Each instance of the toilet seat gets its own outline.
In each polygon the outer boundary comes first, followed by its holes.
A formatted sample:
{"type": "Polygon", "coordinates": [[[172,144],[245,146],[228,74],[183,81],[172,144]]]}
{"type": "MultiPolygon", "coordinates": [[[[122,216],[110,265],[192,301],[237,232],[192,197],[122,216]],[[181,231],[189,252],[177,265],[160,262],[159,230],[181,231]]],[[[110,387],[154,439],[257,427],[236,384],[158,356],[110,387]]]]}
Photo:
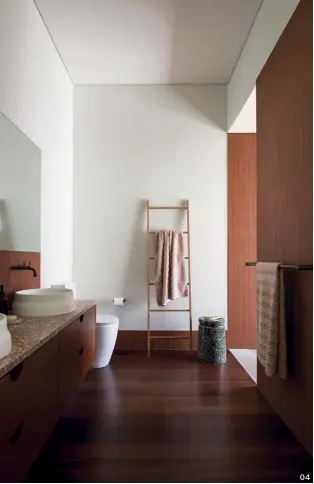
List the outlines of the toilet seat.
{"type": "Polygon", "coordinates": [[[100,326],[118,324],[119,322],[119,321],[118,317],[112,314],[97,314],[96,319],[96,326],[100,326]]]}

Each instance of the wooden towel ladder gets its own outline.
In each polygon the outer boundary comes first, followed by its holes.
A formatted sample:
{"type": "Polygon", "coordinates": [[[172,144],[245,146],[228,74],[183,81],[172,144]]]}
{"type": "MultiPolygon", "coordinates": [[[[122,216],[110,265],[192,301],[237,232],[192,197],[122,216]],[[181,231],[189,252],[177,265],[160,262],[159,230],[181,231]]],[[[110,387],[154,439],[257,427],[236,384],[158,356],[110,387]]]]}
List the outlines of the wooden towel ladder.
{"type": "Polygon", "coordinates": [[[147,225],[146,238],[147,260],[146,269],[147,267],[147,354],[150,358],[151,350],[151,339],[190,339],[190,352],[193,348],[192,331],[192,313],[191,290],[191,268],[190,245],[190,219],[189,202],[188,200],[185,206],[151,206],[148,199],[147,202],[147,225]],[[189,309],[151,309],[151,301],[150,286],[154,286],[154,282],[150,282],[150,261],[156,258],[150,256],[150,237],[157,232],[153,231],[150,231],[150,210],[186,210],[187,216],[187,231],[182,232],[187,235],[188,257],[184,257],[188,262],[188,291],[189,309]],[[151,323],[150,316],[152,312],[189,312],[189,336],[171,336],[167,335],[163,336],[151,336],[151,323]]]}

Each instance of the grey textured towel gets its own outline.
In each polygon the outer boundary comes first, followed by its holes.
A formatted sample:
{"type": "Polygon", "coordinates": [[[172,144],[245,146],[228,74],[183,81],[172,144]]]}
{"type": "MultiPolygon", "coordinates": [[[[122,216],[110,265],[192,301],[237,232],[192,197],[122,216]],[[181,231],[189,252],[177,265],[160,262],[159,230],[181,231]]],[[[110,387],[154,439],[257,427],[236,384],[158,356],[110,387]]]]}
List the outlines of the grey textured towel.
{"type": "Polygon", "coordinates": [[[266,375],[271,377],[277,374],[281,378],[287,378],[287,353],[286,330],[285,297],[283,272],[279,267],[279,263],[271,263],[261,262],[256,265],[257,291],[256,295],[257,309],[257,356],[260,363],[264,366],[266,375]]]}

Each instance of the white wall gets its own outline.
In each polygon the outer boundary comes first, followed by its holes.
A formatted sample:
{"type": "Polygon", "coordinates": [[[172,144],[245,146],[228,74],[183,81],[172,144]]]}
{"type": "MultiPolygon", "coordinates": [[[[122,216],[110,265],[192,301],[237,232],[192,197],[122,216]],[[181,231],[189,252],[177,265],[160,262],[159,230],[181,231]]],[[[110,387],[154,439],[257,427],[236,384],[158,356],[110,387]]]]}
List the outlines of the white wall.
{"type": "Polygon", "coordinates": [[[230,133],[256,133],[256,89],[255,86],[243,107],[233,124],[229,130],[230,133]]]}
{"type": "Polygon", "coordinates": [[[73,86],[41,19],[33,0],[0,0],[0,110],[42,150],[41,248],[42,260],[42,270],[41,279],[42,285],[69,279],[71,278],[72,264],[72,190],[73,183],[72,158],[73,86]]]}
{"type": "Polygon", "coordinates": [[[0,113],[0,250],[10,250],[30,252],[40,252],[40,244],[41,232],[40,228],[41,210],[41,154],[39,149],[19,130],[4,116],[0,113]]]}
{"type": "MultiPolygon", "coordinates": [[[[125,329],[146,329],[145,200],[149,198],[152,204],[177,204],[184,199],[189,199],[191,207],[191,227],[193,319],[196,327],[198,317],[205,314],[226,315],[227,269],[227,217],[226,108],[224,87],[167,87],[77,86],[74,91],[74,276],[79,298],[95,298],[103,303],[103,310],[112,310],[111,300],[115,296],[127,297],[126,307],[120,308],[121,327],[125,329]]],[[[153,320],[153,328],[188,329],[188,313],[168,313],[167,318],[159,313],[153,320]]],[[[153,212],[152,228],[184,228],[182,212],[170,220],[166,215],[153,212]]],[[[170,303],[170,307],[183,307],[180,302],[170,303]]]]}
{"type": "Polygon", "coordinates": [[[299,2],[299,0],[263,0],[262,4],[254,23],[232,76],[227,87],[227,99],[228,121],[227,126],[229,131],[238,115],[253,89],[256,83],[257,78],[299,2]]]}

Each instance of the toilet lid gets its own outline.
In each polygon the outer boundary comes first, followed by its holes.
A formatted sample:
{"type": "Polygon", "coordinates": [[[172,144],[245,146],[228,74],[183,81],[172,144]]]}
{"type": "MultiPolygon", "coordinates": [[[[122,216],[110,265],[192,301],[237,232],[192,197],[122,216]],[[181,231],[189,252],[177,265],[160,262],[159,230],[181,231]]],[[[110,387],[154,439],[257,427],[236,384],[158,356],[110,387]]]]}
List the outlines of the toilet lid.
{"type": "Polygon", "coordinates": [[[118,317],[114,315],[110,314],[97,314],[96,321],[96,325],[99,326],[104,325],[117,324],[119,321],[118,317]]]}

